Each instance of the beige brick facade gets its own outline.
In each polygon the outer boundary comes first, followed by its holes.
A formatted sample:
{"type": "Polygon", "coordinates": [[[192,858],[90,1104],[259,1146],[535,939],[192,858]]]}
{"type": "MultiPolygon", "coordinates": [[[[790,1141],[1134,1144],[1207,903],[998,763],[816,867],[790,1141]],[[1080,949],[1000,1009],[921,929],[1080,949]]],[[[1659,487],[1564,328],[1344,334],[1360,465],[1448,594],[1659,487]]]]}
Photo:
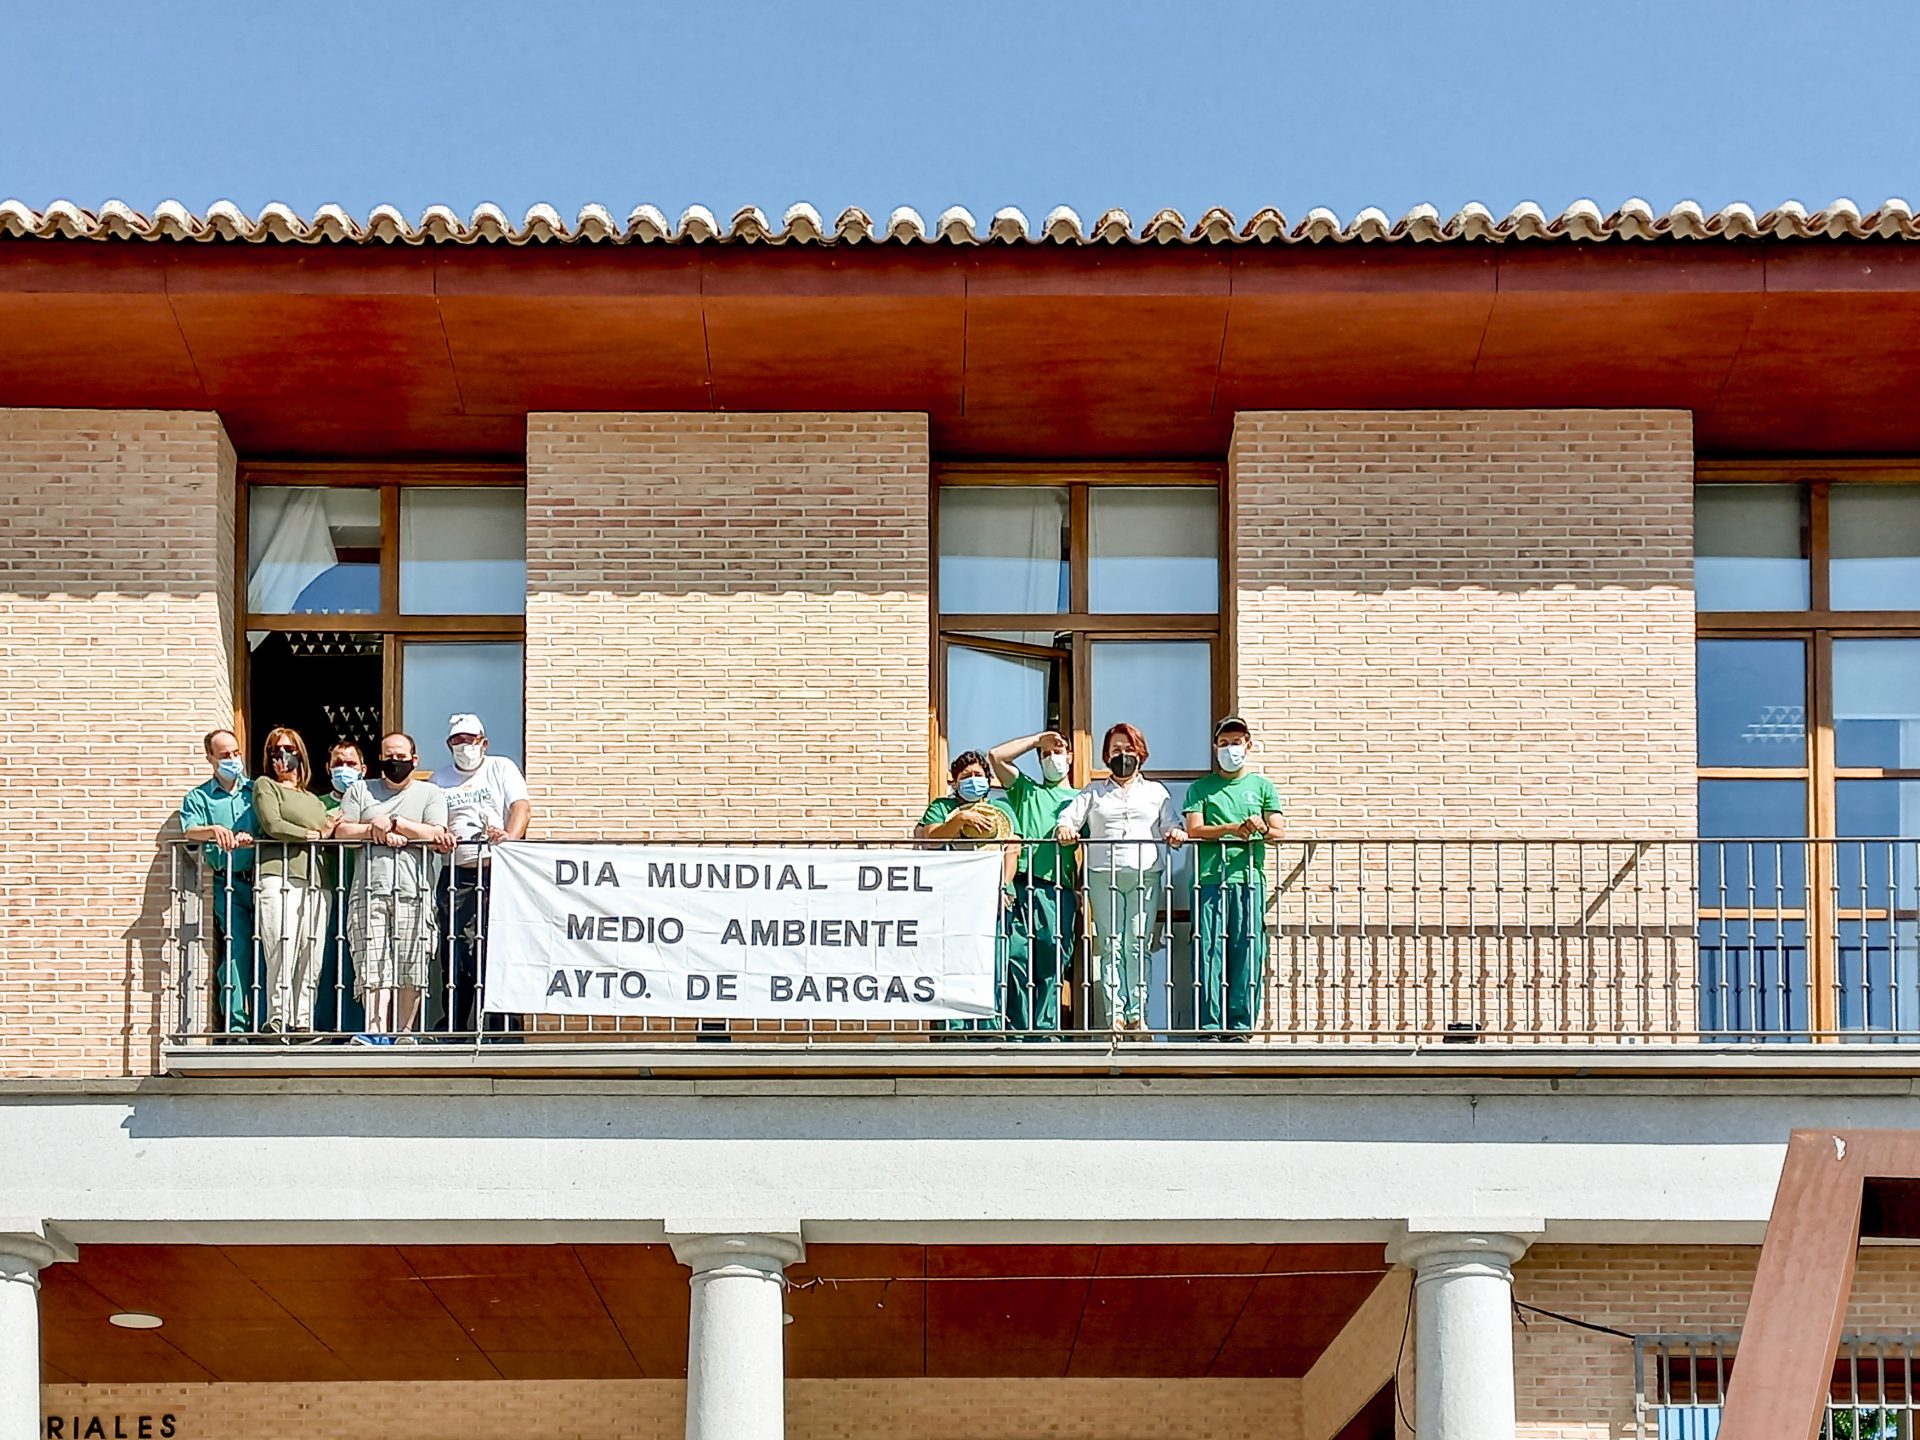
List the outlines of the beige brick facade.
{"type": "MultiPolygon", "coordinates": [[[[1541,1245],[1532,1250],[1516,1268],[1515,1296],[1518,1301],[1638,1335],[1712,1332],[1739,1334],[1759,1254],[1758,1247],[1712,1246],[1621,1247],[1541,1245]]],[[[1633,1347],[1630,1341],[1531,1315],[1514,1329],[1519,1440],[1623,1440],[1634,1435],[1633,1347]]],[[[1920,1249],[1875,1246],[1860,1250],[1846,1330],[1883,1334],[1920,1333],[1920,1249]]]]}
{"type": "MultiPolygon", "coordinates": [[[[43,1390],[44,1411],[51,1417],[102,1417],[127,1416],[126,1435],[135,1436],[138,1416],[174,1415],[177,1440],[352,1440],[374,1435],[399,1440],[605,1440],[678,1440],[684,1433],[683,1385],[677,1381],[515,1382],[421,1384],[49,1386],[43,1390]]],[[[1069,1440],[1295,1440],[1299,1435],[1299,1382],[1290,1380],[984,1379],[791,1381],[787,1387],[787,1440],[1007,1440],[1043,1436],[1069,1440]]]]}
{"type": "Polygon", "coordinates": [[[163,989],[162,937],[170,884],[160,839],[175,832],[179,796],[206,775],[199,740],[204,731],[233,720],[234,454],[216,415],[192,412],[0,410],[0,518],[8,552],[0,576],[0,710],[38,754],[18,767],[0,837],[0,869],[15,900],[0,912],[0,1075],[119,1075],[152,1070],[163,989]],[[84,906],[63,898],[85,892],[84,906]]]}
{"type": "Polygon", "coordinates": [[[1229,452],[1230,559],[1239,704],[1261,736],[1262,764],[1286,784],[1295,831],[1326,835],[1690,835],[1694,832],[1693,625],[1691,586],[1691,424],[1684,411],[1241,412],[1229,452]]]}
{"type": "Polygon", "coordinates": [[[535,414],[528,422],[527,752],[545,832],[618,838],[756,837],[794,839],[904,834],[918,814],[929,719],[929,456],[925,418],[917,415],[535,414]]]}

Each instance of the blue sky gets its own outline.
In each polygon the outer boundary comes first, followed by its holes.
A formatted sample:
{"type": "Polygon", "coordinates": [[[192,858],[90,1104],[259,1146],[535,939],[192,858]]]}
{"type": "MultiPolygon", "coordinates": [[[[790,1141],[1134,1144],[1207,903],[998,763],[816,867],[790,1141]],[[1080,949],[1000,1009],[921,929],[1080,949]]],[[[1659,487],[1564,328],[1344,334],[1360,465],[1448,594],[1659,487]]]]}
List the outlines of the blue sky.
{"type": "Polygon", "coordinates": [[[185,0],[0,0],[0,197],[47,201],[264,205],[452,205],[607,204],[780,209],[801,198],[823,209],[969,206],[982,221],[996,207],[1154,210],[1356,209],[1535,201],[1552,210],[1585,196],[1609,208],[1624,199],[1822,203],[1844,194],[1867,209],[1890,194],[1920,203],[1920,113],[1910,82],[1920,45],[1920,5],[1911,0],[1426,0],[1143,3],[691,0],[619,3],[189,3],[185,0]]]}

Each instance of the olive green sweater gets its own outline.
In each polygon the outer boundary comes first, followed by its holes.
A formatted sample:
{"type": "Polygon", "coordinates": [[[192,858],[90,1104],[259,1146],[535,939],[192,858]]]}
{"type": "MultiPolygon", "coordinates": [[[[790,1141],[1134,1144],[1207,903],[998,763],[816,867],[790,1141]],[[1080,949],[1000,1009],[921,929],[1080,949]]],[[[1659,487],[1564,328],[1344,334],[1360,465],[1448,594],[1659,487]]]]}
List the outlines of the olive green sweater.
{"type": "Polygon", "coordinates": [[[328,884],[332,868],[327,855],[307,843],[308,833],[325,829],[330,815],[320,795],[264,777],[257,778],[253,786],[256,821],[258,826],[256,872],[259,877],[282,875],[295,884],[328,884]],[[310,858],[319,862],[310,866],[310,858]]]}

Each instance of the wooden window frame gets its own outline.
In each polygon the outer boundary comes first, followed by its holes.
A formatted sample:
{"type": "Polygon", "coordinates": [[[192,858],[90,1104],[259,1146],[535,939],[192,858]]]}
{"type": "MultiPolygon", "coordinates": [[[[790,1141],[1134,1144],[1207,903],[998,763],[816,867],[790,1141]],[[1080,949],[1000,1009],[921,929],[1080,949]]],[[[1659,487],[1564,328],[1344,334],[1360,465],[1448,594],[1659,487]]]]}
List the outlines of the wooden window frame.
{"type": "Polygon", "coordinates": [[[233,656],[235,726],[244,748],[248,743],[251,660],[250,631],[378,634],[382,639],[382,728],[389,731],[401,725],[403,648],[407,643],[475,641],[517,642],[522,648],[524,693],[525,614],[408,614],[401,611],[399,600],[400,491],[430,487],[526,489],[526,469],[514,464],[457,463],[249,462],[239,465],[235,521],[236,625],[233,656]],[[250,496],[257,488],[316,487],[375,490],[381,506],[380,607],[375,612],[310,614],[253,612],[248,609],[250,496]]]}
{"type": "MultiPolygon", "coordinates": [[[[1837,783],[1852,780],[1920,780],[1920,769],[1841,767],[1837,762],[1833,700],[1833,648],[1835,640],[1920,638],[1920,611],[1836,611],[1831,608],[1830,498],[1832,485],[1870,483],[1920,485],[1920,460],[1703,460],[1696,463],[1695,486],[1783,484],[1803,488],[1806,498],[1804,533],[1809,570],[1809,608],[1799,611],[1696,611],[1696,639],[1797,639],[1806,643],[1806,751],[1798,767],[1696,767],[1696,780],[1800,780],[1806,784],[1806,836],[1819,842],[1837,839],[1837,783]]],[[[1838,1032],[1836,956],[1830,943],[1842,919],[1860,919],[1865,912],[1841,905],[1836,894],[1832,844],[1809,845],[1807,909],[1810,1023],[1816,1031],[1838,1032]]]]}
{"type": "MultiPolygon", "coordinates": [[[[1175,641],[1200,639],[1210,643],[1210,714],[1226,714],[1234,691],[1233,654],[1229,644],[1230,578],[1228,536],[1229,497],[1224,465],[1206,461],[1152,464],[1066,464],[944,463],[933,466],[930,493],[930,611],[933,666],[929,756],[929,793],[939,794],[947,788],[946,678],[948,646],[958,643],[996,650],[1002,643],[978,638],[985,632],[1040,632],[1067,636],[1068,664],[1062,687],[1075,774],[1092,779],[1108,775],[1093,764],[1091,652],[1095,640],[1175,641]],[[942,613],[939,595],[939,504],[941,489],[994,486],[1064,488],[1068,495],[1068,610],[1035,614],[942,613]],[[1089,494],[1094,487],[1212,489],[1218,498],[1218,605],[1213,613],[1177,614],[1091,612],[1089,494]]],[[[1153,773],[1160,779],[1186,783],[1210,772],[1154,766],[1153,773]]]]}

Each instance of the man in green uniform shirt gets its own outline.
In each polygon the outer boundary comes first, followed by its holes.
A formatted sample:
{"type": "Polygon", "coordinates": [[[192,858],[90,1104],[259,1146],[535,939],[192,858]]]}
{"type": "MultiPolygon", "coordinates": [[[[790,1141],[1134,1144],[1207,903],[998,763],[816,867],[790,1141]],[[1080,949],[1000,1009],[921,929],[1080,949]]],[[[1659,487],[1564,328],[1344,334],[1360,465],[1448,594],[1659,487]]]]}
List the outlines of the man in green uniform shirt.
{"type": "MultiPolygon", "coordinates": [[[[1014,836],[1012,816],[1006,804],[990,799],[991,777],[988,758],[977,751],[965,751],[950,762],[951,794],[932,798],[914,832],[916,838],[949,842],[1009,840],[1014,836]]],[[[996,997],[1004,994],[1010,944],[1008,890],[1016,858],[1015,847],[1002,845],[1002,899],[996,930],[996,997]]],[[[948,1032],[989,1031],[1001,1029],[1004,1004],[996,1000],[996,1014],[986,1019],[941,1021],[941,1028],[948,1032]]]]}
{"type": "Polygon", "coordinates": [[[1185,803],[1185,829],[1198,846],[1198,902],[1195,923],[1199,993],[1198,1029],[1246,1033],[1254,1028],[1264,981],[1267,841],[1283,837],[1282,799],[1270,781],[1247,766],[1251,732],[1243,719],[1228,715],[1214,728],[1215,771],[1190,785],[1185,803]]]}
{"type": "Polygon", "coordinates": [[[1070,749],[1065,738],[1053,730],[1003,742],[988,753],[995,775],[1003,786],[1018,838],[1049,843],[1022,846],[1008,921],[1010,940],[1004,1012],[1008,1030],[1027,1032],[1057,1032],[1060,1025],[1060,994],[1070,963],[1079,906],[1074,858],[1053,841],[1060,815],[1079,792],[1070,779],[1070,749]],[[1028,752],[1036,752],[1043,779],[1038,782],[1017,768],[1016,762],[1028,752]]]}

